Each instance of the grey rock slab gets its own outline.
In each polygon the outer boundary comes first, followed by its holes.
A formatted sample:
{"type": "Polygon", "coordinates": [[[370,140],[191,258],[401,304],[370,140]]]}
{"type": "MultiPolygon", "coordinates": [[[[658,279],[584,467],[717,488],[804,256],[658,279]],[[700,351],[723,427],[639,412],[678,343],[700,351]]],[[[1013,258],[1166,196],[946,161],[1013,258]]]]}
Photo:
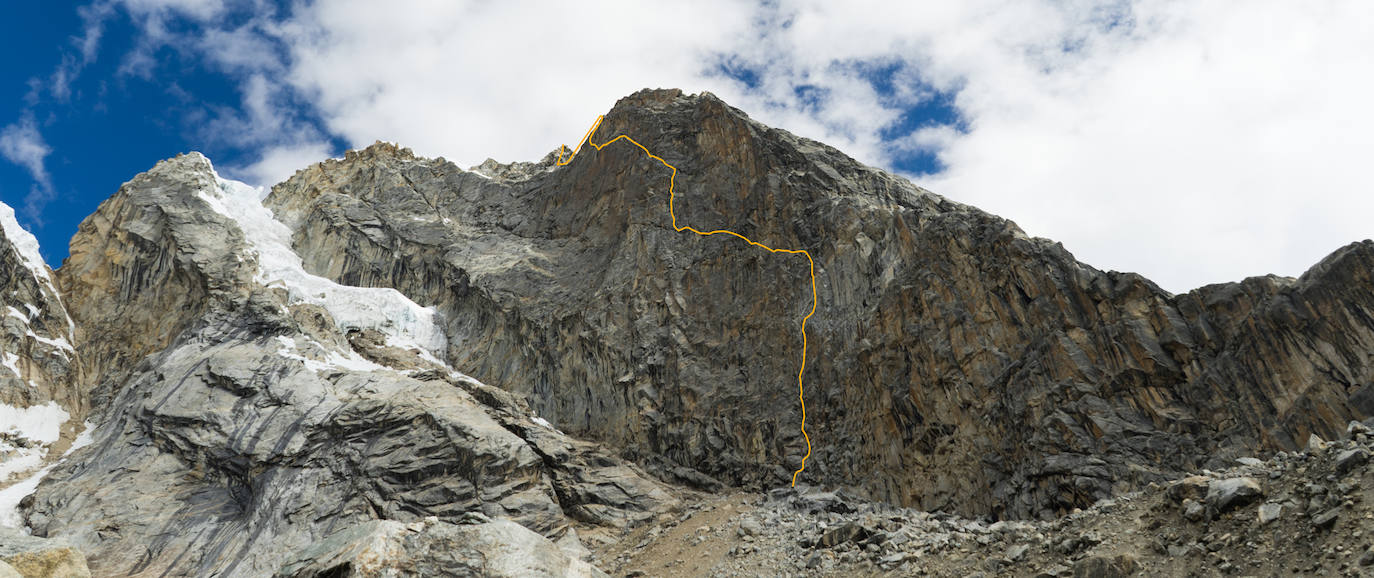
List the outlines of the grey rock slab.
{"type": "Polygon", "coordinates": [[[480,524],[456,525],[439,522],[418,522],[407,524],[394,521],[370,521],[336,533],[290,557],[274,575],[280,578],[339,578],[381,576],[489,576],[495,578],[600,578],[606,575],[588,563],[570,556],[548,539],[510,521],[497,520],[480,524]]]}
{"type": "Polygon", "coordinates": [[[1315,528],[1324,529],[1332,527],[1340,516],[1340,507],[1333,508],[1314,514],[1311,519],[1311,523],[1315,528]]]}
{"type": "Polygon", "coordinates": [[[1338,474],[1346,474],[1368,463],[1370,456],[1369,452],[1362,448],[1356,448],[1343,451],[1337,454],[1333,461],[1333,467],[1338,474]]]}
{"type": "Polygon", "coordinates": [[[1263,496],[1263,491],[1259,481],[1248,477],[1240,477],[1211,481],[1208,485],[1206,500],[1207,504],[1212,507],[1219,513],[1247,503],[1263,496]]]}
{"type": "Polygon", "coordinates": [[[1282,510],[1282,505],[1275,503],[1266,503],[1260,505],[1257,512],[1257,517],[1259,524],[1266,525],[1276,520],[1280,517],[1282,510]]]}
{"type": "MultiPolygon", "coordinates": [[[[56,276],[78,327],[77,342],[97,383],[94,443],[52,470],[24,511],[36,533],[63,537],[90,555],[98,575],[149,573],[243,576],[269,575],[287,557],[341,529],[381,518],[399,521],[481,522],[477,515],[520,524],[579,557],[586,552],[572,527],[573,519],[608,525],[637,523],[678,505],[668,489],[602,446],[572,439],[535,419],[523,400],[454,371],[442,363],[387,344],[382,337],[338,326],[331,311],[259,283],[256,257],[239,225],[211,206],[219,185],[208,159],[194,153],[169,160],[132,180],[83,223],[72,245],[72,257],[56,276]]],[[[362,218],[357,203],[343,207],[350,218],[362,218]]],[[[417,233],[406,238],[429,244],[435,237],[417,233]]]]}

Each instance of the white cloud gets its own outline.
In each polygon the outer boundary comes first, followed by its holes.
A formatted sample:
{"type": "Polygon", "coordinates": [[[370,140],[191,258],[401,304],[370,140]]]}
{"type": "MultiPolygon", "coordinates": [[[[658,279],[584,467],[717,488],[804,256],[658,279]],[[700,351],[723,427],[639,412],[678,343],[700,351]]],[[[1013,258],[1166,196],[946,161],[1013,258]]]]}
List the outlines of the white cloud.
{"type": "Polygon", "coordinates": [[[1203,284],[1268,273],[1296,275],[1342,244],[1370,237],[1374,197],[1360,192],[1372,184],[1365,154],[1374,147],[1374,114],[1365,103],[1374,92],[1369,31],[1374,14],[1367,4],[1255,2],[1241,10],[1208,3],[1141,2],[1134,6],[1134,26],[1107,30],[1084,23],[1071,28],[1083,34],[1082,48],[1072,53],[1034,54],[1014,49],[964,71],[958,102],[972,129],[943,143],[940,155],[948,170],[927,180],[931,188],[1013,218],[1032,233],[1060,239],[1081,259],[1097,266],[1140,271],[1170,290],[1181,291],[1203,284]]]}
{"type": "Polygon", "coordinates": [[[220,16],[226,9],[225,3],[221,0],[112,0],[116,3],[121,5],[131,14],[136,17],[140,17],[151,14],[168,15],[175,15],[201,22],[209,21],[220,16]]]}
{"type": "Polygon", "coordinates": [[[33,118],[26,116],[0,130],[0,153],[9,161],[25,168],[35,181],[47,185],[52,184],[44,163],[51,150],[39,132],[33,118]]]}
{"type": "Polygon", "coordinates": [[[224,171],[233,178],[258,186],[268,187],[283,182],[297,171],[324,160],[330,157],[332,148],[327,142],[310,142],[292,145],[274,146],[262,153],[259,160],[245,167],[230,167],[224,171]]]}
{"type": "Polygon", "coordinates": [[[692,91],[712,88],[705,63],[719,45],[732,45],[749,33],[750,4],[728,0],[712,0],[671,7],[646,7],[642,3],[605,1],[567,4],[520,1],[478,4],[441,1],[408,3],[405,9],[365,0],[320,1],[301,10],[282,36],[292,47],[293,65],[289,81],[315,103],[329,130],[358,145],[380,139],[399,141],[421,153],[477,164],[489,156],[507,161],[536,158],[565,141],[576,139],[590,122],[618,98],[647,86],[680,87],[692,91]]]}
{"type": "Polygon", "coordinates": [[[51,177],[45,166],[45,159],[51,152],[51,148],[46,144],[31,115],[27,115],[0,131],[0,155],[9,161],[26,169],[30,174],[34,183],[25,199],[25,216],[40,226],[43,222],[41,216],[43,208],[55,195],[51,177]]]}
{"type": "Polygon", "coordinates": [[[231,29],[217,24],[226,4],[123,0],[131,14],[144,14],[145,35],[167,41],[166,17],[189,18],[206,30],[194,44],[210,62],[241,80],[242,106],[224,132],[265,150],[257,175],[281,175],[306,153],[328,151],[306,116],[319,118],[324,131],[361,146],[379,139],[401,142],[420,153],[474,165],[487,157],[527,161],[579,136],[592,118],[630,91],[657,86],[712,91],[761,120],[837,146],[863,161],[886,166],[913,152],[936,153],[945,170],[917,178],[926,187],[1016,220],[1033,234],[1056,238],[1093,266],[1140,271],[1173,291],[1263,273],[1297,274],[1337,246],[1372,235],[1366,216],[1374,207],[1363,153],[1374,145],[1374,78],[1366,73],[1374,62],[1374,4],[1334,0],[1299,3],[1259,0],[1244,6],[1169,0],[982,0],[942,3],[798,0],[765,5],[719,0],[669,7],[610,1],[557,5],[524,1],[489,3],[414,0],[403,7],[364,0],[320,0],[231,29]],[[960,125],[904,127],[908,134],[892,134],[906,112],[938,95],[952,96],[960,125]],[[722,62],[754,74],[752,86],[720,73],[722,62]],[[875,66],[889,74],[881,90],[873,84],[875,66]]]}

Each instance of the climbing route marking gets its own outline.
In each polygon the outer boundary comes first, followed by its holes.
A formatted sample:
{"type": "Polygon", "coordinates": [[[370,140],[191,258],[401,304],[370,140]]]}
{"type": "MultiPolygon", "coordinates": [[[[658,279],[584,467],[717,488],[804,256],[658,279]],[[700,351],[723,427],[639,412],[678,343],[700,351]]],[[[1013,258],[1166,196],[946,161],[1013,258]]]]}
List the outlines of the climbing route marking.
{"type": "Polygon", "coordinates": [[[808,251],[797,249],[776,249],[730,230],[716,230],[703,232],[690,226],[678,226],[674,209],[675,194],[674,190],[677,168],[652,153],[644,146],[625,134],[621,134],[606,142],[597,144],[590,140],[605,116],[600,115],[565,161],[562,152],[568,147],[560,145],[556,166],[564,166],[571,163],[583,144],[589,144],[599,151],[604,147],[622,139],[633,144],[648,156],[671,170],[669,192],[669,206],[673,229],[678,232],[688,231],[701,236],[711,236],[720,234],[732,236],[773,253],[803,254],[808,260],[813,300],[810,310],[803,319],[801,325],[803,344],[800,368],[797,375],[798,388],[802,414],[801,429],[808,449],[802,460],[801,467],[793,473],[792,486],[796,485],[796,478],[805,468],[805,464],[811,453],[811,444],[805,428],[806,418],[803,377],[806,365],[807,342],[806,329],[807,322],[815,312],[818,298],[814,268],[814,261],[808,251]]]}

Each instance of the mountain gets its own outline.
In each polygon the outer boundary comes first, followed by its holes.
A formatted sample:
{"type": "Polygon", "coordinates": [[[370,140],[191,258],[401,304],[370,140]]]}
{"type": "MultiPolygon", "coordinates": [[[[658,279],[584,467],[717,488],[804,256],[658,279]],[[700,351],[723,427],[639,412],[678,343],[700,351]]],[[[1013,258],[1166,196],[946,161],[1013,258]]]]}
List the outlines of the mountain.
{"type": "MultiPolygon", "coordinates": [[[[1374,347],[1374,295],[1368,291],[1374,243],[1343,247],[1300,279],[1259,278],[1173,296],[1138,275],[1097,271],[1047,240],[1028,237],[1010,221],[952,202],[823,145],[760,124],[710,95],[646,90],[617,102],[591,137],[599,144],[624,133],[675,168],[676,220],[701,230],[730,229],[774,247],[806,248],[815,261],[820,304],[808,324],[807,405],[815,448],[802,482],[851,488],[874,500],[1012,518],[1053,516],[1133,487],[1253,451],[1292,448],[1314,433],[1330,437],[1374,409],[1367,401],[1374,347]]],[[[641,462],[690,468],[730,486],[772,487],[788,483],[806,451],[794,379],[800,359],[799,322],[811,306],[805,258],[767,253],[728,236],[703,238],[673,230],[667,208],[670,170],[623,141],[600,149],[584,146],[569,165],[482,166],[472,173],[383,144],[308,168],[274,188],[266,203],[289,228],[307,269],[346,285],[393,288],[442,314],[453,367],[515,393],[563,430],[617,447],[641,462]]]]}
{"type": "Polygon", "coordinates": [[[709,94],[646,89],[616,103],[573,157],[561,149],[536,162],[459,167],[385,142],[305,168],[267,192],[223,178],[197,152],[164,161],[128,182],[81,225],[62,268],[50,273],[27,233],[4,218],[5,358],[15,374],[0,381],[0,415],[43,426],[0,430],[0,466],[23,476],[13,524],[83,553],[95,575],[598,575],[609,565],[597,556],[629,532],[690,516],[714,496],[787,488],[798,469],[796,497],[838,488],[848,501],[1003,520],[1050,519],[1202,469],[1222,469],[1236,458],[1300,448],[1314,435],[1331,440],[1373,413],[1374,242],[1342,247],[1299,278],[1261,277],[1173,296],[1139,275],[1095,270],[1052,241],[1029,237],[1012,222],[954,202],[815,142],[761,124],[709,94]],[[681,228],[729,230],[760,243],[808,253],[771,253],[730,235],[696,235],[681,228]],[[802,319],[812,310],[811,271],[817,284],[801,383],[802,319]]]}

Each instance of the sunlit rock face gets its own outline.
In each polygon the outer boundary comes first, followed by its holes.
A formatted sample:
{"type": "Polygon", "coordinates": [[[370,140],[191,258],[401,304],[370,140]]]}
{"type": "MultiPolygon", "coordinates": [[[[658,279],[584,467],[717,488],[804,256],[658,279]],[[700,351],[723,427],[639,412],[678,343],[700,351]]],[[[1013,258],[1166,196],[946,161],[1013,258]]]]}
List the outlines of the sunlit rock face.
{"type": "MultiPolygon", "coordinates": [[[[94,575],[271,575],[325,540],[368,535],[371,522],[421,523],[436,536],[453,534],[450,524],[481,525],[470,533],[482,539],[463,555],[480,559],[510,546],[549,568],[593,575],[573,524],[623,525],[676,508],[677,497],[635,467],[597,446],[569,438],[537,419],[523,401],[453,370],[425,347],[443,342],[431,312],[391,289],[350,288],[305,273],[287,244],[289,233],[260,203],[259,190],[220,178],[204,156],[192,154],[170,159],[130,181],[83,224],[73,243],[72,256],[58,274],[78,327],[76,348],[86,354],[93,403],[91,444],[56,465],[20,507],[23,522],[38,536],[58,538],[84,552],[94,575]],[[498,524],[518,524],[528,531],[513,534],[498,524]]],[[[383,567],[426,568],[444,564],[440,553],[398,537],[397,545],[368,558],[383,567]]],[[[311,561],[314,569],[339,576],[348,556],[311,561]]]]}

